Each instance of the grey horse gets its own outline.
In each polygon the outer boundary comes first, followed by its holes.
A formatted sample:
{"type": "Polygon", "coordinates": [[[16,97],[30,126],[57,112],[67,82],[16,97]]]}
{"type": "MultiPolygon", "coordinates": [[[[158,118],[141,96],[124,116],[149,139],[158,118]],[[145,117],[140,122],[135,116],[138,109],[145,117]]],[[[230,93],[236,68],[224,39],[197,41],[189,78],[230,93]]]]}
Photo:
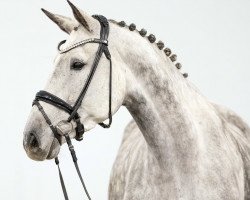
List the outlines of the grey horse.
{"type": "MultiPolygon", "coordinates": [[[[147,35],[145,30],[137,31],[135,25],[128,26],[123,22],[118,23],[110,19],[109,47],[113,61],[113,72],[112,115],[122,106],[125,106],[131,114],[134,120],[127,126],[111,175],[109,190],[109,200],[156,200],[160,199],[179,200],[240,200],[249,199],[249,144],[250,130],[246,123],[235,113],[224,107],[212,103],[198,91],[180,71],[180,64],[175,64],[176,56],[161,42],[156,42],[154,35],[147,35]]],[[[73,105],[86,80],[97,49],[97,43],[78,47],[66,53],[57,55],[54,62],[54,70],[48,81],[45,90],[58,96],[73,105]],[[85,67],[77,70],[71,67],[76,62],[80,62],[85,67]]],[[[102,122],[108,118],[108,87],[109,65],[107,60],[103,57],[100,62],[94,78],[79,111],[81,119],[87,130],[93,129],[98,123],[102,122]]],[[[29,157],[35,160],[42,160],[55,158],[59,154],[60,146],[38,109],[33,107],[24,131],[24,147],[29,157]]],[[[44,11],[47,16],[69,35],[64,48],[87,38],[99,38],[100,26],[96,20],[70,3],[75,19],[70,18],[44,11]]],[[[44,108],[54,124],[68,117],[67,113],[53,106],[42,102],[44,108]]],[[[70,136],[74,138],[76,133],[72,132],[70,136]]]]}

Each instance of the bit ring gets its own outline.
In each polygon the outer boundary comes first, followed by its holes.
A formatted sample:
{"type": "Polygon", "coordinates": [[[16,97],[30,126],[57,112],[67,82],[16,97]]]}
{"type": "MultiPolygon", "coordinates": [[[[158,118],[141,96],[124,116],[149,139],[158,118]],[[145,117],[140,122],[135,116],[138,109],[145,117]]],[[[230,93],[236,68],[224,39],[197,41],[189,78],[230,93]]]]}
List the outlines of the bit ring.
{"type": "Polygon", "coordinates": [[[67,121],[68,120],[63,120],[59,122],[58,122],[56,126],[56,128],[60,133],[62,135],[69,135],[73,130],[73,124],[72,123],[67,121]],[[66,126],[64,125],[68,126],[69,129],[70,130],[64,133],[64,131],[62,129],[63,126],[66,126]]]}

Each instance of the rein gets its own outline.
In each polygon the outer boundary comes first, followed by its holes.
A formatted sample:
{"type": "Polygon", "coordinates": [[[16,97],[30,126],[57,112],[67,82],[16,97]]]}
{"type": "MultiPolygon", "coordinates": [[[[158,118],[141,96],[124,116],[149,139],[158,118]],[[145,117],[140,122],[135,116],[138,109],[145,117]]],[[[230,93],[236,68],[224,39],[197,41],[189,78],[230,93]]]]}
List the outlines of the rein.
{"type": "MultiPolygon", "coordinates": [[[[79,95],[74,105],[72,106],[60,98],[46,91],[39,91],[36,95],[35,99],[33,102],[33,106],[36,105],[43,116],[46,122],[49,126],[55,137],[61,145],[62,143],[62,137],[64,137],[66,141],[74,163],[77,173],[82,184],[84,190],[89,200],[91,199],[84,182],[78,165],[77,160],[76,154],[69,135],[73,130],[72,119],[76,124],[75,130],[76,134],[75,139],[80,142],[83,138],[84,131],[84,126],[81,122],[80,117],[77,111],[79,109],[88,89],[94,75],[103,53],[110,62],[109,85],[109,111],[108,116],[109,120],[108,124],[100,123],[98,124],[104,128],[110,128],[112,121],[112,66],[111,55],[108,49],[109,24],[107,19],[103,16],[99,15],[93,15],[92,17],[99,21],[101,26],[100,35],[100,39],[94,38],[84,40],[70,46],[60,51],[60,47],[65,41],[65,40],[59,43],[58,48],[60,53],[62,54],[67,52],[82,45],[89,43],[97,43],[99,44],[94,61],[93,62],[92,67],[84,86],[79,95]],[[68,113],[69,115],[68,119],[60,121],[55,127],[49,117],[44,110],[42,106],[39,101],[42,101],[52,105],[68,113]],[[65,133],[61,130],[61,126],[68,125],[71,129],[65,133]]],[[[58,157],[55,157],[55,162],[58,168],[59,176],[61,185],[65,199],[65,200],[69,200],[64,181],[60,168],[59,163],[58,157]]]]}

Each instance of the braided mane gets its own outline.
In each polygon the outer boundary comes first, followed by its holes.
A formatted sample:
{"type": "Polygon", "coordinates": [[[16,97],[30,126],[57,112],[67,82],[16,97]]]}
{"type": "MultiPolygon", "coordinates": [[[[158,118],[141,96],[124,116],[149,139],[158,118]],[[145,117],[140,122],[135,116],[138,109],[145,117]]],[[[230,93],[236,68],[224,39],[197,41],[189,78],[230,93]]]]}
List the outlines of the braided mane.
{"type": "MultiPolygon", "coordinates": [[[[171,49],[167,47],[165,48],[163,47],[165,47],[164,43],[160,40],[156,43],[159,50],[163,50],[166,56],[169,57],[172,62],[176,62],[177,60],[177,55],[172,53],[171,49]]],[[[116,24],[121,27],[126,27],[131,31],[137,30],[136,27],[137,26],[133,23],[129,24],[131,25],[125,25],[127,24],[123,21],[118,22],[112,19],[109,20],[109,21],[115,24],[116,24]]],[[[156,39],[156,37],[152,34],[150,34],[147,36],[147,32],[144,28],[137,32],[143,37],[147,37],[149,41],[151,43],[155,43],[156,39]]],[[[181,69],[182,66],[178,61],[175,65],[177,69],[181,69]]],[[[183,73],[183,77],[186,78],[188,77],[188,73],[183,73]]]]}

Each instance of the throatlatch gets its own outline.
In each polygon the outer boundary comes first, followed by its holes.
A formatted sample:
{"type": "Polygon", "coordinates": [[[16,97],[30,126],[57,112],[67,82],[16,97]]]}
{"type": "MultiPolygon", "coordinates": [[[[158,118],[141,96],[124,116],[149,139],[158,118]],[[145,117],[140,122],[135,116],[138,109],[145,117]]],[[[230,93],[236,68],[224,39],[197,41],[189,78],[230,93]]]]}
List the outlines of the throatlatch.
{"type": "MultiPolygon", "coordinates": [[[[62,144],[61,138],[64,137],[67,143],[77,172],[85,192],[89,200],[91,200],[90,196],[87,190],[78,166],[76,154],[70,138],[69,133],[73,131],[72,119],[76,124],[75,130],[76,134],[75,139],[79,141],[83,139],[84,130],[84,126],[81,122],[79,114],[77,112],[80,107],[83,100],[94,75],[103,53],[110,62],[109,85],[109,109],[108,114],[109,122],[108,124],[100,123],[98,124],[104,128],[110,128],[112,121],[112,66],[111,55],[108,49],[109,23],[107,19],[103,16],[99,15],[93,15],[92,17],[99,21],[101,28],[100,35],[100,39],[94,38],[84,40],[62,50],[60,48],[61,45],[66,42],[65,40],[59,43],[58,47],[60,54],[66,53],[71,50],[85,44],[90,43],[99,43],[98,49],[90,72],[88,76],[84,86],[79,95],[73,107],[72,106],[60,98],[46,91],[39,91],[36,95],[33,105],[36,105],[43,116],[47,124],[48,124],[56,139],[62,144]],[[39,102],[39,100],[50,104],[66,112],[70,115],[68,119],[60,121],[55,127],[39,102]],[[65,133],[60,127],[64,125],[68,125],[72,128],[65,133]]],[[[56,156],[55,161],[56,165],[58,166],[59,176],[65,200],[69,200],[67,193],[62,174],[59,165],[59,160],[56,156]]]]}

